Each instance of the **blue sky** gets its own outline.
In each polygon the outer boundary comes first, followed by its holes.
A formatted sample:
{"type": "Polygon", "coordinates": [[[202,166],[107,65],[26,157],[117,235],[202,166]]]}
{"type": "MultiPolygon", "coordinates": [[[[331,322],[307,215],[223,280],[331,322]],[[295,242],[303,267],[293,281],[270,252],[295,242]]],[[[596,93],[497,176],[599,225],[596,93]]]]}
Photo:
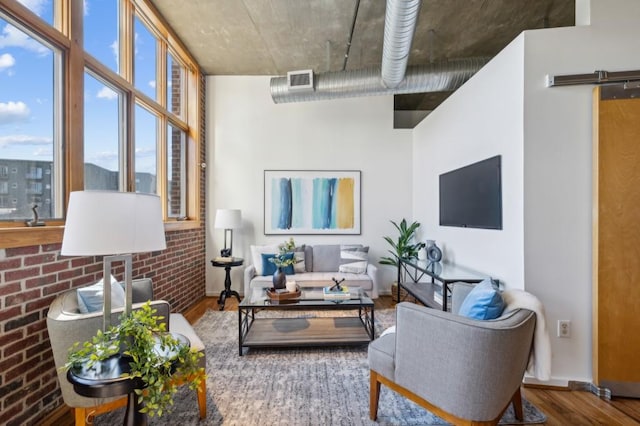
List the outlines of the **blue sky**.
{"type": "MultiPolygon", "coordinates": [[[[53,81],[54,56],[51,50],[0,18],[0,158],[51,161],[53,157],[54,112],[53,81]]],[[[118,95],[96,78],[85,76],[85,161],[112,170],[118,170],[118,95]]],[[[84,19],[85,49],[113,71],[117,70],[117,2],[113,0],[84,0],[85,10],[84,19]]],[[[150,97],[155,98],[155,41],[146,28],[136,19],[135,28],[135,76],[136,86],[150,97]]],[[[140,113],[140,108],[136,108],[136,172],[155,172],[155,119],[149,113],[140,113]]],[[[53,0],[19,0],[27,7],[47,22],[53,23],[53,0]]]]}

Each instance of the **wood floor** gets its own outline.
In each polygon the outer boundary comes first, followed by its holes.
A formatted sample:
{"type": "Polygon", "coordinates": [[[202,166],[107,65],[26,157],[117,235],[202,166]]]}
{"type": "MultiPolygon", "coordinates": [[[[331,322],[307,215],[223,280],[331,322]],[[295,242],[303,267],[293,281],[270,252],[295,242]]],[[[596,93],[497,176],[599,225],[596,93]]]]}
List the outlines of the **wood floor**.
{"type": "MultiPolygon", "coordinates": [[[[640,399],[616,398],[609,402],[600,399],[588,392],[546,388],[537,388],[525,386],[523,390],[523,396],[544,412],[547,417],[546,425],[551,426],[614,425],[640,425],[640,399]]],[[[209,309],[218,310],[217,298],[207,297],[184,314],[191,323],[196,321],[209,309]]],[[[62,426],[73,425],[73,418],[70,411],[59,412],[55,419],[50,418],[43,424],[62,426]]],[[[394,304],[390,296],[383,296],[375,301],[376,309],[392,308],[394,304]]],[[[237,299],[229,299],[225,305],[225,310],[237,311],[237,299]]]]}

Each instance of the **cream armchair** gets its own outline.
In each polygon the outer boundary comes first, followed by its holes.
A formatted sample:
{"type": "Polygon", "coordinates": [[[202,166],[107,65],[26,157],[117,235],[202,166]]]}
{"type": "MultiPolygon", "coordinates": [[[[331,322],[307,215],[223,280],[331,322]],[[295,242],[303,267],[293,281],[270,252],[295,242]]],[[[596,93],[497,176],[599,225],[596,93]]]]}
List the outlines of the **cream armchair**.
{"type": "MultiPolygon", "coordinates": [[[[91,424],[94,416],[127,405],[126,395],[121,398],[107,398],[100,399],[83,397],[76,393],[66,377],[66,373],[59,369],[66,363],[69,349],[76,342],[82,343],[90,340],[103,325],[103,315],[102,311],[84,314],[79,312],[76,289],[58,295],[51,304],[47,316],[47,326],[59,382],[63,398],[66,405],[75,409],[75,425],[91,424]]],[[[161,300],[153,300],[152,283],[150,279],[133,280],[133,310],[152,299],[151,307],[157,310],[157,315],[162,316],[169,331],[176,332],[184,335],[189,339],[192,348],[204,352],[204,345],[185,318],[180,314],[171,313],[169,303],[161,300]]],[[[206,383],[204,379],[197,392],[200,416],[203,420],[206,416],[206,383]]],[[[115,325],[124,308],[114,309],[111,318],[111,323],[115,325]]],[[[202,367],[206,367],[206,360],[203,356],[200,361],[202,367]]]]}
{"type": "MultiPolygon", "coordinates": [[[[447,421],[457,425],[496,425],[510,403],[514,403],[516,417],[522,418],[522,408],[520,388],[532,346],[536,315],[530,310],[520,309],[507,313],[495,320],[477,321],[451,313],[403,302],[397,305],[396,331],[382,336],[370,344],[368,355],[370,370],[370,416],[373,421],[377,418],[379,391],[382,384],[422,406],[447,421]]],[[[469,288],[463,285],[454,285],[452,311],[456,313],[469,288]]]]}

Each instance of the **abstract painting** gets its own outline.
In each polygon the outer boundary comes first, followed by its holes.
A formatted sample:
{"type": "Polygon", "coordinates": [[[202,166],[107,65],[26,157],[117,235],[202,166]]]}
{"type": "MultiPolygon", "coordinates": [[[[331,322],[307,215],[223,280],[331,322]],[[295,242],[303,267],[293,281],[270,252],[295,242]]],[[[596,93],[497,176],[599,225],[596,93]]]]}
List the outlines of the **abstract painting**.
{"type": "Polygon", "coordinates": [[[264,170],[264,231],[266,235],[275,234],[360,234],[360,171],[308,171],[264,170]]]}

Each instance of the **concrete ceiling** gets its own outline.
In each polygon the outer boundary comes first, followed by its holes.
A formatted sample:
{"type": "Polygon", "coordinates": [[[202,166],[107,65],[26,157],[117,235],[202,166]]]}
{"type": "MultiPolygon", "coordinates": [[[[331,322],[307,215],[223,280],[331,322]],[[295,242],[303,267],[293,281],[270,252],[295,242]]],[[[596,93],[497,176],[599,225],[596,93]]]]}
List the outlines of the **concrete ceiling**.
{"type": "MultiPolygon", "coordinates": [[[[357,4],[357,13],[346,68],[351,70],[380,65],[384,30],[385,0],[193,0],[178,2],[171,0],[151,0],[197,60],[206,75],[286,75],[287,71],[312,69],[317,73],[342,70],[357,4]]],[[[427,64],[432,61],[477,57],[493,57],[523,30],[575,25],[575,0],[423,0],[408,65],[427,64]]],[[[395,95],[395,110],[432,110],[451,93],[439,92],[427,94],[395,95]]]]}

